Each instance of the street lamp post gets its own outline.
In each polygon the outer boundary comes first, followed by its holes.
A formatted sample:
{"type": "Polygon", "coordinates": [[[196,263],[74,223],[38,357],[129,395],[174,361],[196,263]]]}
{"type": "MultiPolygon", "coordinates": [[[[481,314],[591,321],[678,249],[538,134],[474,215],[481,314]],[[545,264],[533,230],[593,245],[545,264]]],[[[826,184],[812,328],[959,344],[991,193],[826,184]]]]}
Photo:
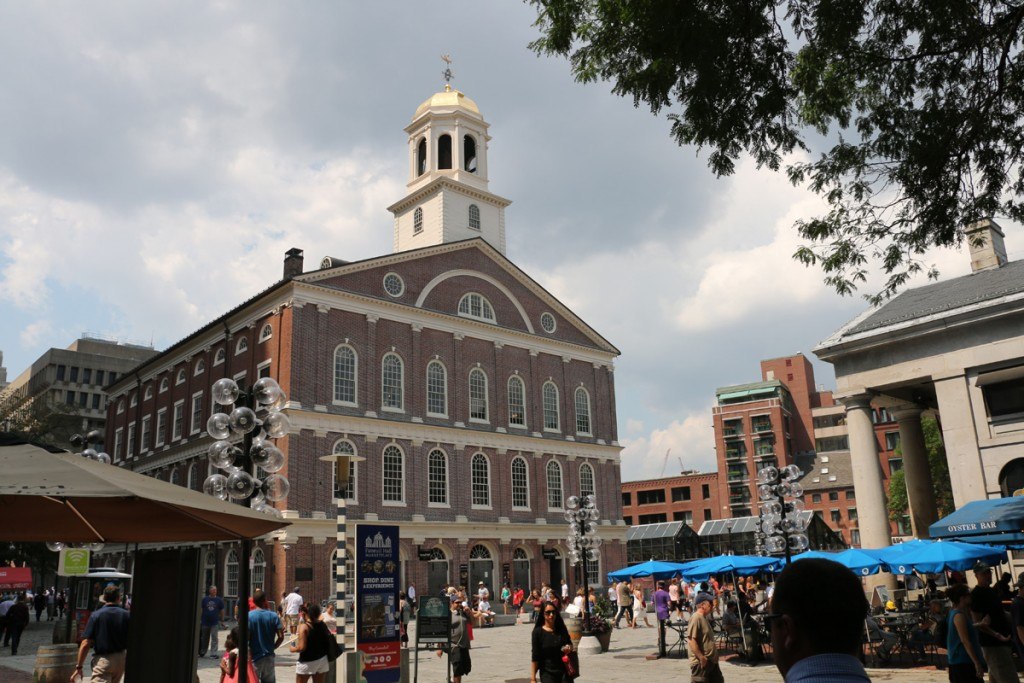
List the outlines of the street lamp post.
{"type": "MultiPolygon", "coordinates": [[[[279,517],[282,513],[267,503],[285,500],[291,488],[288,479],[279,472],[285,464],[285,455],[271,441],[286,436],[291,426],[288,417],[280,411],[287,399],[277,382],[268,376],[259,379],[247,390],[230,378],[222,378],[213,384],[211,394],[214,403],[231,411],[214,413],[207,422],[207,433],[216,440],[209,446],[208,456],[212,465],[227,472],[211,474],[204,482],[204,492],[222,500],[232,499],[255,510],[279,517]],[[267,473],[261,482],[252,473],[255,466],[267,473]],[[239,435],[243,438],[241,448],[230,440],[239,435]]],[[[249,655],[248,619],[251,576],[249,564],[252,546],[252,539],[241,539],[238,585],[239,683],[257,683],[248,681],[248,669],[245,665],[249,655]]]]}
{"type": "Polygon", "coordinates": [[[808,521],[799,514],[804,510],[802,485],[797,481],[804,474],[798,466],[791,464],[781,469],[770,465],[759,470],[757,476],[760,501],[759,530],[757,537],[757,550],[759,554],[772,555],[784,553],[788,564],[792,552],[801,552],[808,549],[809,541],[806,532],[808,521]]]}
{"type": "Polygon", "coordinates": [[[596,505],[596,495],[590,494],[582,497],[570,496],[566,501],[565,519],[569,522],[569,529],[566,539],[568,550],[568,562],[570,566],[582,565],[584,592],[583,637],[593,636],[590,630],[591,610],[589,596],[589,586],[586,560],[598,560],[602,540],[599,535],[597,520],[601,517],[596,505]]]}
{"type": "Polygon", "coordinates": [[[346,567],[347,545],[346,510],[346,492],[350,478],[350,463],[365,461],[363,457],[345,453],[335,453],[321,456],[320,460],[332,463],[334,468],[334,497],[336,516],[336,556],[335,567],[336,589],[335,603],[337,624],[336,641],[339,646],[341,654],[337,660],[335,676],[335,681],[344,681],[345,638],[346,634],[346,567]]]}

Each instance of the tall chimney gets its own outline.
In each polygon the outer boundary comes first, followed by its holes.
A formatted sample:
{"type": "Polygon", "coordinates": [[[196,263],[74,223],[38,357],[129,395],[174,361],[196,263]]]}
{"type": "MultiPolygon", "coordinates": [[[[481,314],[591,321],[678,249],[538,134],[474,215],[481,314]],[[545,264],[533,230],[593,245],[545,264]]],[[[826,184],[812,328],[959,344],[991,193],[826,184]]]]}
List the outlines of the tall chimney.
{"type": "Polygon", "coordinates": [[[1004,240],[1004,233],[995,221],[991,219],[984,219],[967,226],[965,233],[968,243],[971,261],[972,273],[1001,267],[1008,262],[1004,240]]]}
{"type": "Polygon", "coordinates": [[[283,278],[287,280],[302,274],[303,270],[303,251],[297,248],[293,248],[287,251],[284,259],[283,278]]]}

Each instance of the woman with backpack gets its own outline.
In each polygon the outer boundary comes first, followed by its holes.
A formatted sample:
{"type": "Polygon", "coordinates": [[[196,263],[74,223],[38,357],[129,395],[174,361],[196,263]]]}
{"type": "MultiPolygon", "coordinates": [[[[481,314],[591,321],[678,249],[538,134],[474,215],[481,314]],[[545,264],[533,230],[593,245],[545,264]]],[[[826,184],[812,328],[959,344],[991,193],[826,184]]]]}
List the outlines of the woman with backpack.
{"type": "Polygon", "coordinates": [[[330,642],[333,638],[326,624],[320,620],[321,608],[315,604],[310,604],[301,609],[299,616],[300,622],[295,643],[289,648],[290,652],[299,653],[299,657],[296,665],[296,683],[306,683],[312,678],[313,683],[323,683],[329,668],[328,652],[330,647],[330,642]]]}

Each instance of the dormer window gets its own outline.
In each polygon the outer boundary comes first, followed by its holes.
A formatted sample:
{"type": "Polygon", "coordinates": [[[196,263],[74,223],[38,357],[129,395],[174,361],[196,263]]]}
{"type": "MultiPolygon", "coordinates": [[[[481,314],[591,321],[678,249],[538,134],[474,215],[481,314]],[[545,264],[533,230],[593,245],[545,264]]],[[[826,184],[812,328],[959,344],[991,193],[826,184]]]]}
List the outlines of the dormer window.
{"type": "Polygon", "coordinates": [[[469,206],[468,213],[468,225],[470,229],[479,230],[481,229],[479,206],[473,204],[469,206]]]}
{"type": "Polygon", "coordinates": [[[477,163],[476,142],[475,138],[468,134],[464,136],[464,148],[463,152],[464,162],[464,169],[472,173],[477,173],[477,163]]]}
{"type": "Polygon", "coordinates": [[[414,234],[420,233],[423,229],[423,213],[422,208],[416,208],[414,211],[414,219],[413,217],[414,225],[414,234]]]}
{"type": "Polygon", "coordinates": [[[160,389],[159,387],[160,392],[164,392],[168,390],[169,386],[169,379],[165,377],[161,379],[160,385],[160,389]]]}
{"type": "Polygon", "coordinates": [[[438,169],[452,169],[452,139],[450,135],[445,134],[438,137],[438,169]]]}
{"type": "Polygon", "coordinates": [[[145,389],[144,394],[143,400],[150,400],[153,396],[153,390],[152,385],[147,385],[145,389]]]}
{"type": "Polygon", "coordinates": [[[266,324],[262,329],[259,338],[259,342],[263,342],[270,339],[273,333],[271,324],[266,324]]]}
{"type": "Polygon", "coordinates": [[[247,338],[241,337],[237,343],[235,353],[237,355],[244,353],[248,350],[248,345],[247,338]]]}
{"type": "Polygon", "coordinates": [[[220,364],[224,362],[226,354],[225,349],[221,348],[217,350],[215,356],[214,365],[220,364]]]}
{"type": "Polygon", "coordinates": [[[417,171],[417,176],[423,175],[427,170],[427,146],[425,138],[421,138],[417,146],[417,163],[416,167],[417,171]]]}
{"type": "Polygon", "coordinates": [[[467,317],[494,323],[495,319],[493,308],[488,300],[478,293],[468,293],[461,299],[458,310],[459,315],[463,317],[467,317]]]}

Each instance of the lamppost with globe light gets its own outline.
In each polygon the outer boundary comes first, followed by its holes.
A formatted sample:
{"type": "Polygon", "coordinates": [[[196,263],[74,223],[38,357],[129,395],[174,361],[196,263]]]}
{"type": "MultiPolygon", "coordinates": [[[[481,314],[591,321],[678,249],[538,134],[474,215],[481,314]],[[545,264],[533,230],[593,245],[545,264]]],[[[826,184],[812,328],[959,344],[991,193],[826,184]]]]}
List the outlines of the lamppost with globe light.
{"type": "Polygon", "coordinates": [[[596,495],[590,494],[582,497],[569,496],[566,502],[565,518],[569,523],[569,529],[566,538],[569,565],[574,567],[582,563],[582,569],[584,593],[583,636],[591,636],[590,628],[591,610],[589,596],[589,587],[586,560],[596,561],[599,557],[602,540],[599,535],[597,521],[601,515],[596,506],[596,495]]]}
{"type": "MultiPolygon", "coordinates": [[[[229,411],[213,413],[207,423],[207,432],[215,441],[208,447],[208,457],[213,466],[223,470],[226,474],[215,473],[208,476],[203,485],[204,492],[222,500],[232,499],[257,511],[281,518],[281,512],[267,503],[285,500],[290,490],[288,479],[279,473],[285,463],[284,453],[274,445],[273,440],[287,435],[291,427],[290,420],[281,410],[287,402],[286,396],[276,381],[269,377],[261,377],[247,390],[231,378],[222,378],[213,384],[211,394],[214,403],[229,411]],[[255,478],[251,471],[255,465],[268,474],[261,481],[255,478]],[[239,436],[242,440],[241,448],[231,440],[239,436]]],[[[239,634],[239,661],[247,662],[249,646],[248,627],[251,539],[240,539],[242,560],[239,564],[238,626],[239,634]]],[[[249,683],[247,667],[241,665],[238,670],[240,683],[249,683]]]]}
{"type": "Polygon", "coordinates": [[[791,558],[792,552],[803,552],[809,548],[809,540],[807,535],[808,521],[799,513],[804,512],[803,487],[797,480],[804,475],[802,471],[795,463],[782,468],[770,465],[759,470],[757,476],[760,501],[759,532],[756,536],[757,542],[757,553],[763,555],[775,555],[784,552],[787,564],[791,558]]]}

